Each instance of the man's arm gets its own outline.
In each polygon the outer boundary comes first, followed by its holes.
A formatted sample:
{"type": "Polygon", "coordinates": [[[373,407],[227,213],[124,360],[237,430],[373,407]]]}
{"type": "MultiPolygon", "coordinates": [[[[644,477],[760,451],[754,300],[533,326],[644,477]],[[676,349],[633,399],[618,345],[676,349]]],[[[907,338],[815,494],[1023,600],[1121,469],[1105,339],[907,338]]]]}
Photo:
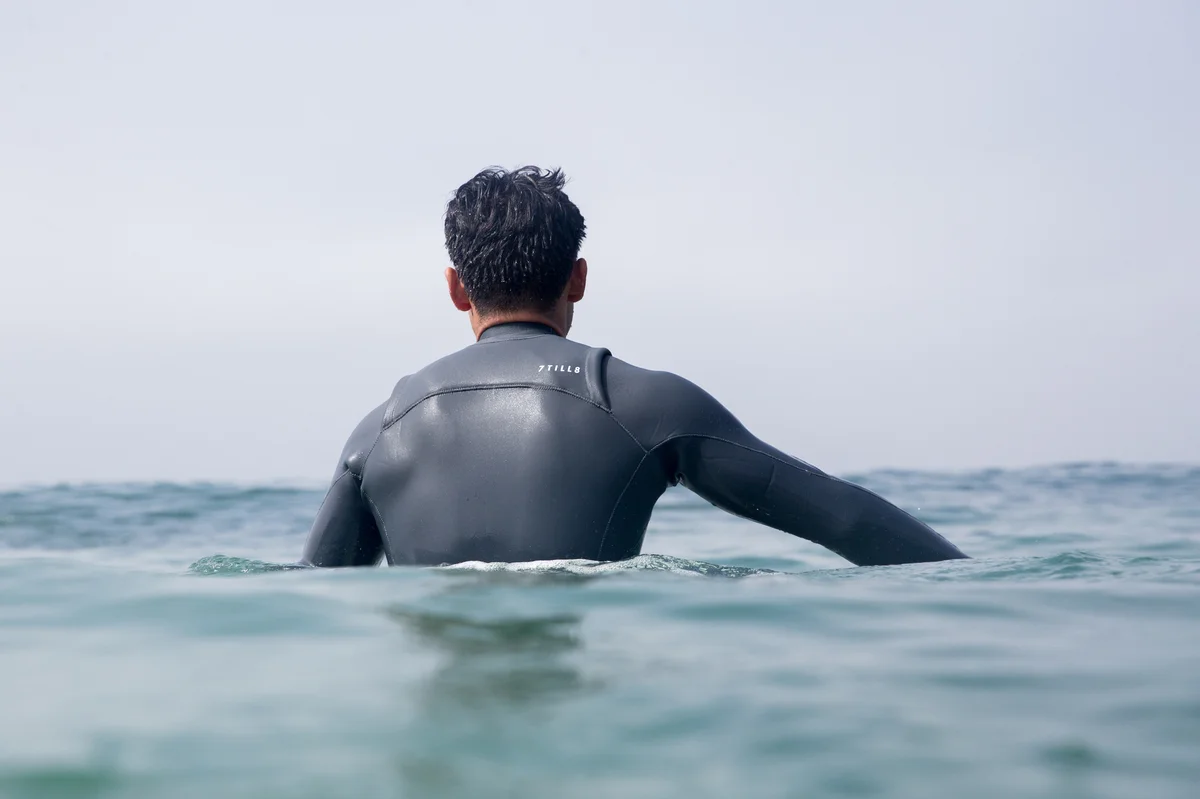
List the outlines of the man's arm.
{"type": "Polygon", "coordinates": [[[715,505],[730,512],[820,544],[857,565],[885,565],[967,558],[959,549],[922,522],[867,489],[825,474],[821,470],[772,448],[749,433],[728,410],[702,390],[689,383],[691,391],[684,404],[687,420],[669,441],[676,479],[715,505]]]}
{"type": "Polygon", "coordinates": [[[301,564],[322,567],[363,566],[377,564],[383,556],[384,546],[376,521],[362,494],[361,483],[366,460],[381,430],[384,406],[380,406],[367,416],[352,433],[341,455],[332,483],[318,512],[305,546],[301,564]]]}

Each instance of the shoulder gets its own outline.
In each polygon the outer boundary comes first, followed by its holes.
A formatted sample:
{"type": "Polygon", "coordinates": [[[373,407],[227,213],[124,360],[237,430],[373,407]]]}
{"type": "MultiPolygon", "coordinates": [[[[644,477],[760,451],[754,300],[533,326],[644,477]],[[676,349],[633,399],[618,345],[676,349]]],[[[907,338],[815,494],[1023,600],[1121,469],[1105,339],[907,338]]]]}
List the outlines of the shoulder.
{"type": "Polygon", "coordinates": [[[385,412],[390,400],[379,405],[366,414],[352,431],[343,448],[334,475],[335,479],[348,470],[360,476],[367,457],[382,431],[385,412]]]}
{"type": "Polygon", "coordinates": [[[672,372],[648,369],[639,367],[615,357],[609,357],[608,378],[610,383],[632,394],[649,395],[655,396],[661,401],[693,401],[712,397],[700,387],[686,378],[672,372]]]}
{"type": "Polygon", "coordinates": [[[670,438],[726,428],[737,422],[718,400],[695,383],[673,372],[651,370],[638,367],[614,357],[610,359],[608,371],[608,388],[614,414],[635,432],[644,445],[651,447],[670,438]]]}
{"type": "Polygon", "coordinates": [[[380,404],[367,413],[355,427],[347,442],[348,446],[357,445],[366,442],[368,448],[382,428],[384,414],[390,400],[380,404]]]}

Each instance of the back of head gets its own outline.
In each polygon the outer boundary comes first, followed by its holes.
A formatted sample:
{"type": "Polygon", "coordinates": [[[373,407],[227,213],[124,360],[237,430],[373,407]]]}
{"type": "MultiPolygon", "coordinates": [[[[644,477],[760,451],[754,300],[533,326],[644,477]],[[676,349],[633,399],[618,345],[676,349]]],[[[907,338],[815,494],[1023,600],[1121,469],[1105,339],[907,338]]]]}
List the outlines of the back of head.
{"type": "Polygon", "coordinates": [[[522,310],[549,311],[565,289],[587,228],[582,215],[563,190],[566,180],[561,171],[526,166],[509,172],[495,167],[483,171],[458,188],[448,205],[445,217],[446,246],[453,265],[473,305],[484,313],[522,310]]]}

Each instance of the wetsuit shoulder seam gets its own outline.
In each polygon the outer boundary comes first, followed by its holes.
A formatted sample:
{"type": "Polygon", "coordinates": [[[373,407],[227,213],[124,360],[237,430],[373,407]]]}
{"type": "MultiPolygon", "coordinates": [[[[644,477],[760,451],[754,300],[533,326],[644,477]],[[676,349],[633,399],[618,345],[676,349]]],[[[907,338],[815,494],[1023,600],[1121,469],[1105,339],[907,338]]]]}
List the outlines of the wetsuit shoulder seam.
{"type": "Polygon", "coordinates": [[[385,558],[389,564],[392,562],[390,544],[383,516],[376,505],[373,500],[366,491],[364,482],[360,479],[360,495],[368,504],[372,510],[374,519],[378,525],[383,547],[383,553],[385,558]]]}
{"type": "Polygon", "coordinates": [[[644,446],[641,442],[621,421],[611,409],[607,409],[597,405],[609,415],[613,420],[629,437],[643,453],[643,459],[652,450],[644,446]]]}
{"type": "Polygon", "coordinates": [[[764,456],[782,465],[796,469],[812,476],[853,488],[858,491],[875,496],[874,492],[856,483],[848,481],[812,468],[807,468],[764,451],[738,442],[712,435],[690,433],[672,436],[657,444],[653,449],[680,438],[703,438],[721,442],[764,456]]]}
{"type": "MultiPolygon", "coordinates": [[[[358,476],[359,490],[360,497],[365,500],[374,512],[375,521],[379,525],[382,542],[384,546],[385,558],[390,550],[384,521],[381,513],[366,490],[365,474],[369,464],[371,455],[379,442],[386,427],[381,420],[381,427],[364,458],[362,467],[358,476]]],[[[386,407],[384,413],[386,417],[386,407]]]]}
{"type": "Polygon", "coordinates": [[[382,434],[386,428],[381,419],[381,427],[371,445],[364,457],[360,477],[360,483],[365,473],[370,457],[382,436],[382,434]]]}
{"type": "Polygon", "coordinates": [[[347,469],[333,479],[320,504],[314,517],[314,519],[319,518],[321,511],[327,503],[334,487],[348,474],[350,474],[349,468],[347,469]]]}
{"type": "Polygon", "coordinates": [[[496,389],[524,388],[559,392],[580,400],[600,410],[610,417],[630,438],[645,454],[648,450],[616,416],[611,409],[606,408],[594,400],[561,387],[523,382],[510,382],[512,383],[461,386],[433,391],[426,394],[417,400],[411,403],[399,414],[382,428],[381,433],[399,421],[416,407],[425,401],[434,397],[447,394],[496,389]]]}
{"type": "MultiPolygon", "coordinates": [[[[644,454],[631,473],[627,482],[618,496],[606,524],[597,552],[597,560],[601,559],[603,548],[615,514],[629,487],[647,459],[656,450],[673,441],[684,438],[702,438],[722,442],[766,457],[783,465],[792,467],[813,475],[833,480],[837,479],[823,473],[804,469],[795,464],[763,451],[725,438],[706,434],[687,433],[669,436],[648,449],[643,447],[644,454]]],[[[846,485],[855,485],[850,482],[846,485]]],[[[858,486],[862,490],[867,491],[858,486]]]]}
{"type": "Polygon", "coordinates": [[[670,436],[652,447],[652,451],[672,441],[683,438],[702,438],[728,444],[763,456],[784,465],[796,468],[809,474],[833,480],[838,479],[817,470],[806,469],[801,466],[772,454],[748,445],[718,436],[696,433],[685,433],[670,436]]]}
{"type": "Polygon", "coordinates": [[[603,550],[615,513],[633,481],[652,451],[643,448],[643,455],[635,467],[631,472],[630,476],[616,500],[614,504],[601,537],[597,551],[597,561],[602,559],[603,550]]]}
{"type": "Polygon", "coordinates": [[[494,389],[523,388],[538,389],[557,391],[575,397],[598,407],[597,403],[587,398],[560,387],[534,384],[523,382],[510,382],[508,383],[471,385],[440,389],[428,392],[405,407],[396,417],[385,425],[384,430],[398,422],[420,404],[434,397],[449,394],[494,389]]]}

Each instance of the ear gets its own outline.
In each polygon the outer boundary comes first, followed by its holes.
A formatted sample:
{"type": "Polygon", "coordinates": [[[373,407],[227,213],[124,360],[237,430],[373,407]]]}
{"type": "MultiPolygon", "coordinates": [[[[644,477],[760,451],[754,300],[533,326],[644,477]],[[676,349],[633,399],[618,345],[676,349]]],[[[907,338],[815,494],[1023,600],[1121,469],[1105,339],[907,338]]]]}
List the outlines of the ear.
{"type": "Polygon", "coordinates": [[[568,283],[567,292],[567,300],[572,303],[579,302],[584,296],[586,289],[588,265],[585,259],[581,258],[573,264],[571,276],[568,283]]]}
{"type": "Polygon", "coordinates": [[[456,270],[452,267],[447,267],[444,273],[452,303],[460,311],[467,312],[472,310],[472,304],[460,279],[456,270]]]}

